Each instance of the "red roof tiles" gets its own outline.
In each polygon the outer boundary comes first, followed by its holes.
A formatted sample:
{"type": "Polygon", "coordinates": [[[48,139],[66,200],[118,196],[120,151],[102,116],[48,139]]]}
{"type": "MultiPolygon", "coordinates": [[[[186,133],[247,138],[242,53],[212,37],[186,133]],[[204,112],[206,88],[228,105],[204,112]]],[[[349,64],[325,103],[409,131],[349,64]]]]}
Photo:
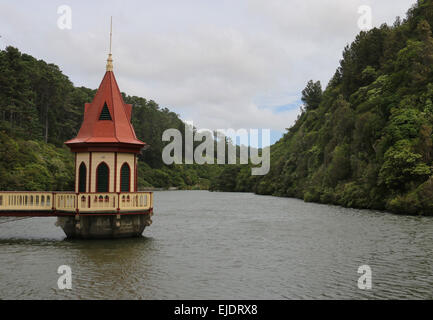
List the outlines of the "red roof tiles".
{"type": "Polygon", "coordinates": [[[135,132],[131,123],[131,119],[132,105],[125,104],[122,97],[113,72],[107,71],[91,104],[85,103],[84,119],[78,134],[75,138],[65,142],[71,149],[89,147],[94,144],[98,144],[99,148],[103,144],[109,144],[110,147],[121,146],[127,144],[130,148],[139,150],[146,144],[136,138],[135,132]],[[112,119],[113,120],[99,120],[102,109],[106,103],[112,119]]]}

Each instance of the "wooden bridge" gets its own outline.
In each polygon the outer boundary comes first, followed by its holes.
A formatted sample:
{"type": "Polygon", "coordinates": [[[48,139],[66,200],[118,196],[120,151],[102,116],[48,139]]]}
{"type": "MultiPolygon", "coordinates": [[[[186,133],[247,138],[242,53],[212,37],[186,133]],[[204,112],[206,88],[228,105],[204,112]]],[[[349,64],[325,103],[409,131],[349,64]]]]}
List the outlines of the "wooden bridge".
{"type": "Polygon", "coordinates": [[[143,214],[153,213],[153,192],[147,192],[95,193],[51,192],[2,192],[0,194],[0,216],[13,216],[17,217],[24,216],[42,217],[59,216],[112,215],[143,214]]]}

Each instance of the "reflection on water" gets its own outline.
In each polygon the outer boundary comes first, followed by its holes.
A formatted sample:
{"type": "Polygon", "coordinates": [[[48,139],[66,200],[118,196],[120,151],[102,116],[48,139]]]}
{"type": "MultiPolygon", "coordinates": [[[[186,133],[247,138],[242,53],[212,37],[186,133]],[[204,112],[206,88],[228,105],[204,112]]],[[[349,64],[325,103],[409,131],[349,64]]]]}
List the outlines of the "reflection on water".
{"type": "Polygon", "coordinates": [[[143,237],[134,239],[87,241],[65,240],[62,230],[54,226],[55,218],[34,218],[5,223],[0,223],[0,299],[40,299],[272,299],[351,299],[388,298],[433,299],[433,218],[400,216],[385,213],[306,203],[295,199],[277,198],[235,193],[211,193],[204,191],[155,192],[155,213],[152,226],[144,231],[143,237]],[[73,290],[58,290],[57,285],[57,267],[68,264],[72,268],[73,290]],[[373,288],[369,291],[358,290],[358,266],[369,264],[373,272],[373,288]]]}

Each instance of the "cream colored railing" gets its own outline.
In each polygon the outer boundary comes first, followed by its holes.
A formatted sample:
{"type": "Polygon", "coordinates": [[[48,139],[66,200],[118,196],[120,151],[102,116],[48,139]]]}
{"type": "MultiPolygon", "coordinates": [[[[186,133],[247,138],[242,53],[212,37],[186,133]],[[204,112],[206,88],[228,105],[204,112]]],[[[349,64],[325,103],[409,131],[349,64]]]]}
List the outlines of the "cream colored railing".
{"type": "Polygon", "coordinates": [[[109,211],[116,211],[118,207],[118,194],[114,193],[90,193],[86,194],[81,192],[78,196],[78,206],[79,212],[86,212],[109,211]]]}
{"type": "Polygon", "coordinates": [[[119,212],[119,213],[131,211],[147,210],[153,207],[153,192],[110,193],[81,193],[77,194],[73,193],[57,192],[0,192],[0,211],[15,211],[50,210],[62,212],[76,212],[80,213],[103,212],[119,212]]]}
{"type": "Polygon", "coordinates": [[[0,192],[0,210],[8,210],[12,211],[17,210],[51,210],[53,207],[52,199],[53,201],[53,194],[46,192],[0,192]]]}
{"type": "Polygon", "coordinates": [[[57,210],[62,211],[76,211],[76,194],[72,193],[56,193],[54,194],[55,200],[55,204],[54,208],[57,210]]]}
{"type": "Polygon", "coordinates": [[[148,209],[151,207],[152,195],[154,195],[150,193],[139,192],[135,193],[119,194],[119,207],[121,211],[124,210],[131,210],[148,209]]]}

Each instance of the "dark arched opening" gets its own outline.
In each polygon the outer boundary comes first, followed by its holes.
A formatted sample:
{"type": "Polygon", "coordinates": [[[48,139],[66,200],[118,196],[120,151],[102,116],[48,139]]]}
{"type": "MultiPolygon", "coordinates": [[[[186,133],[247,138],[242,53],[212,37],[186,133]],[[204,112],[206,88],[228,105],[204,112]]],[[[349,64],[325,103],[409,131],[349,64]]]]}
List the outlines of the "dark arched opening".
{"type": "Polygon", "coordinates": [[[130,192],[130,170],[131,172],[130,167],[128,164],[129,163],[124,163],[121,168],[120,176],[120,180],[121,184],[120,186],[121,192],[130,192]]]}
{"type": "Polygon", "coordinates": [[[86,166],[83,161],[80,165],[79,170],[79,179],[78,188],[78,192],[83,193],[87,192],[86,191],[87,172],[87,170],[86,166]]]}
{"type": "Polygon", "coordinates": [[[98,165],[96,172],[96,192],[109,192],[109,169],[108,165],[104,162],[103,162],[98,165]]]}

